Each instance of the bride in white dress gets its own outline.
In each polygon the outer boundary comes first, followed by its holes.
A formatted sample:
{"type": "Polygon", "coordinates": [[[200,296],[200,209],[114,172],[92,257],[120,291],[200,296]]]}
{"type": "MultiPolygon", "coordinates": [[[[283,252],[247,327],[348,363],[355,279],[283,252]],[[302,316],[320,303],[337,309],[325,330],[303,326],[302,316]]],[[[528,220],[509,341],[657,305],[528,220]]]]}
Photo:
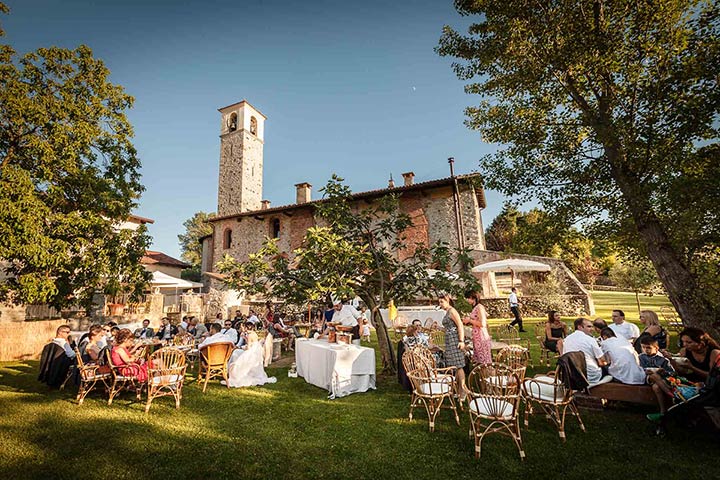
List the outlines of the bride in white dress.
{"type": "Polygon", "coordinates": [[[277,379],[274,377],[268,377],[264,370],[264,350],[262,342],[260,342],[257,335],[254,331],[250,331],[247,335],[247,345],[246,349],[236,349],[232,355],[228,362],[228,385],[235,388],[242,387],[262,385],[268,383],[276,383],[277,379]]]}

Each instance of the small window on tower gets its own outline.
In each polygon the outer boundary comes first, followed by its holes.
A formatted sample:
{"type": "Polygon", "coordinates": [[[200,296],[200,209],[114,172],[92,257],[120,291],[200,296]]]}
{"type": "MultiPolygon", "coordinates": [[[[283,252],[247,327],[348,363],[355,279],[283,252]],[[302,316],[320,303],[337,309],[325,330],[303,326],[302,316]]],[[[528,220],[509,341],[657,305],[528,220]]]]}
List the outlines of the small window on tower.
{"type": "Polygon", "coordinates": [[[250,133],[254,135],[257,135],[257,121],[255,117],[253,116],[251,116],[250,121],[250,133]]]}
{"type": "Polygon", "coordinates": [[[271,230],[271,238],[279,238],[280,236],[280,219],[276,218],[271,220],[270,224],[271,230]]]}
{"type": "Polygon", "coordinates": [[[236,113],[232,113],[228,122],[228,128],[230,132],[236,131],[237,129],[237,115],[236,113]]]}
{"type": "Polygon", "coordinates": [[[223,242],[223,249],[227,249],[231,248],[232,244],[232,231],[229,227],[224,231],[223,242]]]}

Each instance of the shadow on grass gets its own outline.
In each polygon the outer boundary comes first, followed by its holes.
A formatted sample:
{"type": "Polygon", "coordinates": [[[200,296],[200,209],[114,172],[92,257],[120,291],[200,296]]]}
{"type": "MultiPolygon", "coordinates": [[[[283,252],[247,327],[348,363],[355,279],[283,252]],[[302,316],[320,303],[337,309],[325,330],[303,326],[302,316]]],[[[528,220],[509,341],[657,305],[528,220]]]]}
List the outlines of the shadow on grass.
{"type": "Polygon", "coordinates": [[[102,394],[96,394],[80,406],[73,404],[75,390],[49,392],[35,380],[37,365],[29,364],[0,366],[0,452],[0,472],[12,473],[11,478],[135,478],[374,478],[549,478],[625,478],[645,476],[649,471],[663,470],[663,479],[711,478],[714,467],[713,446],[698,448],[700,438],[682,431],[667,440],[649,436],[648,424],[637,411],[609,410],[602,412],[581,411],[589,432],[581,432],[573,418],[567,421],[567,442],[562,444],[555,429],[540,414],[531,418],[530,428],[521,430],[528,459],[522,463],[510,438],[490,435],[483,443],[483,458],[475,461],[466,411],[461,414],[461,427],[456,426],[450,412],[442,411],[435,433],[429,432],[427,420],[420,411],[413,422],[407,420],[409,397],[392,379],[383,379],[376,391],[327,401],[325,391],[304,382],[302,378],[288,378],[284,369],[269,369],[269,374],[278,376],[278,383],[255,388],[228,389],[213,381],[205,394],[192,380],[186,385],[181,408],[177,411],[169,398],[155,400],[148,416],[132,394],[124,394],[110,407],[102,394]],[[647,452],[665,452],[650,456],[647,452]]]}

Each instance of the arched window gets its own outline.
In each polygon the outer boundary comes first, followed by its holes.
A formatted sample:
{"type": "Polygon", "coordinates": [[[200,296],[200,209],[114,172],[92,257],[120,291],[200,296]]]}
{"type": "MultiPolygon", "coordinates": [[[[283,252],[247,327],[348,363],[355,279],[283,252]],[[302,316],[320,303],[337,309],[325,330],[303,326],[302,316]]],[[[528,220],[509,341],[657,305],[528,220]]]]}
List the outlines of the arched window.
{"type": "Polygon", "coordinates": [[[236,113],[232,113],[228,122],[228,128],[230,132],[236,131],[238,122],[237,121],[237,115],[236,113]]]}
{"type": "Polygon", "coordinates": [[[231,248],[232,244],[232,231],[230,228],[226,228],[224,232],[223,239],[223,249],[227,249],[231,248]]]}
{"type": "Polygon", "coordinates": [[[271,238],[279,238],[280,236],[280,219],[276,218],[271,220],[270,224],[270,228],[271,238]]]}
{"type": "Polygon", "coordinates": [[[255,117],[253,116],[251,116],[250,121],[250,133],[254,135],[257,135],[257,121],[255,117]]]}

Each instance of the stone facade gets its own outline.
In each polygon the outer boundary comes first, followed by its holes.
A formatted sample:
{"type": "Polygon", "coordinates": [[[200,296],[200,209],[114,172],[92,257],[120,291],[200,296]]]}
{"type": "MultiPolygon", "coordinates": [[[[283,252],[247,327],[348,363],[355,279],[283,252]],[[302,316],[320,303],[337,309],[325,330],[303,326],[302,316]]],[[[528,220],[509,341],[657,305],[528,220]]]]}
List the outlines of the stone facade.
{"type": "Polygon", "coordinates": [[[264,116],[245,101],[242,102],[220,109],[222,119],[221,128],[221,147],[218,192],[218,214],[222,216],[261,209],[262,195],[264,116]]]}

